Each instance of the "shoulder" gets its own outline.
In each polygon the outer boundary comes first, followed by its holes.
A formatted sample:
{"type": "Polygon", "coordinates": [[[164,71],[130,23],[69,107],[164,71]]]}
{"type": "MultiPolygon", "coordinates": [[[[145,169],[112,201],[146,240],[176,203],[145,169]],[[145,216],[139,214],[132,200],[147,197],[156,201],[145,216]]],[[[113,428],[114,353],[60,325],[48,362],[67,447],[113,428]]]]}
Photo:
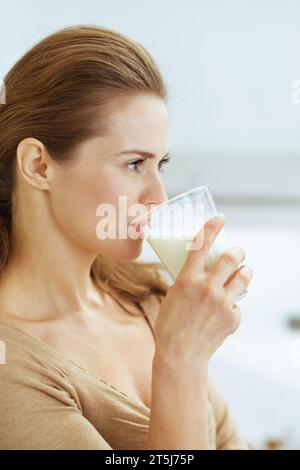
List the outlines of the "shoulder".
{"type": "Polygon", "coordinates": [[[16,328],[2,322],[0,322],[0,352],[1,356],[0,365],[0,403],[1,415],[5,409],[11,409],[13,405],[19,407],[27,404],[33,404],[38,400],[50,399],[59,400],[70,405],[74,402],[71,398],[72,387],[69,382],[69,364],[60,360],[59,356],[57,356],[41,344],[36,340],[16,328]]]}
{"type": "Polygon", "coordinates": [[[96,429],[84,416],[75,390],[69,381],[69,364],[45,346],[21,331],[0,321],[1,358],[0,369],[0,414],[1,418],[0,435],[0,448],[10,450],[65,450],[78,449],[82,450],[111,449],[109,445],[96,429]]]}

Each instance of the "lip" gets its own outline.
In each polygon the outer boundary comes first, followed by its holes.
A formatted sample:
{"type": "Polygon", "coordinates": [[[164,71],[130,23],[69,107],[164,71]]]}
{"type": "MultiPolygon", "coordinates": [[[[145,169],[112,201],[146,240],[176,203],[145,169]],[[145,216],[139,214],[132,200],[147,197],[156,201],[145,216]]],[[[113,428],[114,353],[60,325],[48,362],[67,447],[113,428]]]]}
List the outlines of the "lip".
{"type": "Polygon", "coordinates": [[[146,225],[149,225],[150,221],[150,217],[148,216],[143,218],[143,217],[139,219],[135,219],[135,222],[132,222],[129,224],[130,226],[143,227],[146,225]]]}
{"type": "Polygon", "coordinates": [[[139,234],[142,239],[143,237],[143,232],[142,230],[144,226],[148,225],[146,221],[142,221],[138,223],[133,223],[129,225],[131,228],[132,226],[138,236],[139,234]]]}
{"type": "Polygon", "coordinates": [[[137,230],[135,231],[138,231],[140,230],[140,225],[142,224],[138,223],[133,223],[128,226],[133,227],[137,230]]]}

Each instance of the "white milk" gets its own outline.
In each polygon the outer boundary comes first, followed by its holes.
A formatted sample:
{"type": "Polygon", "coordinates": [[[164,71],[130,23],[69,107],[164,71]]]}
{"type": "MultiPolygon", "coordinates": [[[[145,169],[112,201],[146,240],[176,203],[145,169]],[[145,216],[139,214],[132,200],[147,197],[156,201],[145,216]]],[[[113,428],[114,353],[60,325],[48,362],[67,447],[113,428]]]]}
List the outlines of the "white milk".
{"type": "MultiPolygon", "coordinates": [[[[171,237],[169,238],[155,237],[153,233],[145,231],[144,233],[144,237],[159,257],[173,278],[175,281],[175,279],[181,270],[190,251],[189,248],[191,246],[194,236],[187,236],[187,235],[176,238],[171,237]]],[[[219,234],[209,252],[205,266],[205,269],[209,269],[212,264],[228,247],[223,229],[219,234]]],[[[194,245],[195,249],[196,245],[194,245]]]]}
{"type": "MultiPolygon", "coordinates": [[[[194,236],[189,236],[175,238],[171,237],[169,238],[155,237],[153,233],[151,234],[145,230],[143,232],[143,236],[148,242],[152,248],[157,254],[168,271],[173,278],[175,280],[182,268],[188,255],[191,244],[193,240],[194,236]]],[[[205,270],[208,270],[214,262],[228,247],[224,230],[222,229],[211,248],[206,259],[205,270]]],[[[239,295],[235,302],[242,300],[247,295],[248,291],[246,290],[241,294],[239,295]]]]}

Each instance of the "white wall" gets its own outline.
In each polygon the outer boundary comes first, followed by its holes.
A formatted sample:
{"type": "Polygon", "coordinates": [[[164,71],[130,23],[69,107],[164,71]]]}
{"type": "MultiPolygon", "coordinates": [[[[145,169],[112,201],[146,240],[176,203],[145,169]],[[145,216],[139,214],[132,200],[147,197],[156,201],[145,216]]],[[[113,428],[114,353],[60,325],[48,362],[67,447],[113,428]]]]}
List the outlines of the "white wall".
{"type": "Polygon", "coordinates": [[[84,0],[45,1],[31,0],[1,1],[0,34],[0,77],[4,75],[11,65],[30,47],[47,34],[67,25],[88,23],[107,26],[129,35],[146,46],[157,60],[169,85],[171,101],[169,107],[172,119],[171,148],[174,160],[165,179],[170,194],[204,183],[210,185],[216,195],[225,196],[300,198],[298,179],[300,167],[300,105],[293,105],[290,100],[292,82],[300,77],[300,58],[299,54],[300,34],[299,22],[300,2],[295,0],[154,0],[150,2],[138,0],[84,0]]]}

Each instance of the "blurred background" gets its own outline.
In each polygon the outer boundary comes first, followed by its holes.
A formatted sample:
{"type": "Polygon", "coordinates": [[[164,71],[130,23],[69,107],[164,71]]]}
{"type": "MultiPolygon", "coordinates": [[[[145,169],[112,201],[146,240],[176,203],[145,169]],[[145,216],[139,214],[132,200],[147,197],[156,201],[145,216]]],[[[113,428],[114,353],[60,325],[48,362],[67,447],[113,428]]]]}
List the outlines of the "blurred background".
{"type": "MultiPolygon", "coordinates": [[[[78,24],[91,24],[112,28],[125,34],[143,44],[155,58],[169,87],[169,109],[171,117],[171,163],[165,167],[164,180],[169,197],[203,184],[209,186],[215,198],[219,211],[225,214],[227,236],[231,243],[243,247],[247,253],[247,263],[254,269],[254,277],[247,297],[241,301],[242,323],[236,334],[229,337],[211,360],[210,371],[231,408],[242,434],[251,445],[260,449],[300,449],[300,285],[300,183],[300,104],[292,97],[293,87],[300,78],[299,29],[300,3],[296,0],[153,0],[149,2],[139,0],[86,0],[82,2],[78,0],[12,0],[1,3],[0,30],[0,79],[26,50],[47,35],[62,27],[78,24]]],[[[145,242],[142,258],[151,260],[157,257],[145,242]]]]}

